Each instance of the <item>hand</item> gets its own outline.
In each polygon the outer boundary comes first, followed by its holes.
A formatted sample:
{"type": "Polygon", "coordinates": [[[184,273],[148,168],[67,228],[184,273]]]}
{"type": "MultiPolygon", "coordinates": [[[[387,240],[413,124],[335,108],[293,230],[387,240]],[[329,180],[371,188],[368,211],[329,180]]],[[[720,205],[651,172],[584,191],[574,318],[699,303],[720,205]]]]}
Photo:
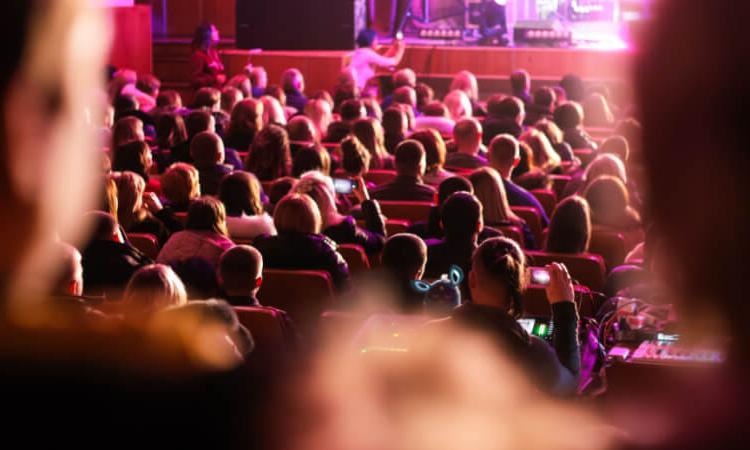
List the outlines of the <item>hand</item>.
{"type": "Polygon", "coordinates": [[[352,191],[352,195],[353,194],[360,204],[369,199],[369,193],[367,189],[365,180],[360,176],[351,178],[357,184],[352,191]]]}
{"type": "Polygon", "coordinates": [[[153,213],[157,212],[163,209],[163,205],[156,194],[152,192],[147,192],[143,194],[143,201],[147,209],[153,213]]]}
{"type": "Polygon", "coordinates": [[[552,304],[564,302],[574,302],[574,290],[572,281],[567,269],[564,264],[558,263],[553,263],[544,267],[550,272],[550,281],[546,288],[546,293],[549,304],[552,304]]]}

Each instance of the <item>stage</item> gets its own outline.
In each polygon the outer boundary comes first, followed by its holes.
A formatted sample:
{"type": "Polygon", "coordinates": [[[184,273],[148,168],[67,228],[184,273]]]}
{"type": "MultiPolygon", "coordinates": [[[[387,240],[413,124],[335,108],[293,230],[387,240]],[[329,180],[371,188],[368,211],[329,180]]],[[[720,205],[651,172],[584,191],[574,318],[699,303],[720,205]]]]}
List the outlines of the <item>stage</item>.
{"type": "MultiPolygon", "coordinates": [[[[495,92],[508,92],[508,74],[517,69],[525,69],[530,73],[535,85],[545,85],[557,82],[564,74],[575,73],[590,83],[609,85],[615,98],[625,100],[629,98],[629,81],[633,53],[628,50],[606,50],[579,48],[535,48],[408,45],[403,59],[399,67],[412,67],[417,73],[419,78],[429,83],[440,96],[444,95],[454,74],[462,70],[468,70],[474,73],[479,81],[481,97],[486,97],[495,92]]],[[[347,65],[350,52],[344,51],[253,51],[232,49],[221,52],[228,74],[239,73],[247,63],[266,67],[271,84],[278,82],[284,68],[298,67],[305,75],[308,93],[321,89],[332,89],[341,69],[347,65]]]]}

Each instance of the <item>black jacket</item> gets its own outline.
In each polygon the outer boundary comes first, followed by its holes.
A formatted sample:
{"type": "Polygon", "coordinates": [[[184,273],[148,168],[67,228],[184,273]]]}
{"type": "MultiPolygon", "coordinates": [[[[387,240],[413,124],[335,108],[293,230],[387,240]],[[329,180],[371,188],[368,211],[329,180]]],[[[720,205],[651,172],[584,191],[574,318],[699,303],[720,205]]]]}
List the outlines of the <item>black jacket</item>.
{"type": "Polygon", "coordinates": [[[377,201],[371,200],[367,200],[361,204],[361,211],[365,221],[365,228],[358,227],[355,218],[351,216],[347,216],[345,220],[338,224],[326,228],[323,233],[338,244],[357,244],[363,247],[366,253],[369,255],[375,254],[382,250],[385,239],[385,225],[377,201]]]}
{"type": "Polygon", "coordinates": [[[417,178],[404,175],[398,175],[392,182],[381,186],[371,190],[371,196],[375,199],[389,201],[412,201],[431,202],[435,200],[435,189],[423,183],[417,178]]]}
{"type": "MultiPolygon", "coordinates": [[[[431,239],[442,239],[444,236],[444,232],[441,226],[440,209],[438,206],[434,206],[431,210],[427,221],[421,221],[413,223],[407,230],[408,233],[414,234],[420,237],[424,240],[431,239]]],[[[502,237],[504,234],[499,230],[485,225],[480,232],[478,238],[478,243],[482,243],[486,239],[494,237],[502,237]]]]}
{"type": "Polygon", "coordinates": [[[341,255],[336,251],[336,244],[326,236],[319,234],[308,234],[292,232],[281,232],[276,236],[260,236],[254,240],[254,245],[262,254],[265,267],[271,269],[308,270],[319,270],[326,271],[331,275],[334,285],[338,291],[345,289],[348,283],[349,275],[348,265],[341,255]]]}
{"type": "Polygon", "coordinates": [[[118,299],[132,275],[140,268],[153,262],[152,260],[130,245],[111,241],[94,240],[82,252],[82,260],[84,284],[84,294],[94,296],[104,295],[110,299],[118,299]]]}
{"type": "Polygon", "coordinates": [[[487,117],[482,123],[483,135],[483,145],[489,145],[493,138],[501,134],[509,134],[518,139],[523,132],[523,128],[518,123],[511,119],[487,117]]]}
{"type": "Polygon", "coordinates": [[[575,304],[570,302],[552,304],[553,337],[551,345],[537,337],[529,335],[518,323],[515,319],[502,309],[465,303],[454,310],[451,318],[458,324],[485,332],[495,340],[514,360],[519,362],[521,366],[541,389],[557,394],[573,394],[577,387],[580,368],[580,354],[578,338],[578,318],[575,304]]]}

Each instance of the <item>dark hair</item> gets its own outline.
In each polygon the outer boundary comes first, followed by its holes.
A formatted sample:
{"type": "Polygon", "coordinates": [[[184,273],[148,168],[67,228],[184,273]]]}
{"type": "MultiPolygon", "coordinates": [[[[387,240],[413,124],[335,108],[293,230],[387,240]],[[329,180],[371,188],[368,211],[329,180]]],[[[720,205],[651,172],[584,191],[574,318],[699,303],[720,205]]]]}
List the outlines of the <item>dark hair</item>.
{"type": "Polygon", "coordinates": [[[399,174],[405,174],[409,175],[418,171],[418,167],[423,158],[425,158],[425,153],[424,148],[420,142],[412,139],[399,143],[395,150],[395,161],[396,169],[399,174]]]}
{"type": "Polygon", "coordinates": [[[354,135],[349,135],[341,142],[342,162],[342,167],[349,175],[354,176],[366,173],[369,168],[370,162],[370,154],[361,142],[354,135]]]}
{"type": "Polygon", "coordinates": [[[416,92],[414,88],[410,86],[401,86],[394,91],[392,95],[393,103],[396,104],[403,104],[416,107],[416,92]],[[414,103],[411,101],[414,100],[414,103]]]}
{"type": "Polygon", "coordinates": [[[230,296],[232,292],[238,292],[249,293],[257,289],[256,277],[260,275],[263,264],[263,258],[259,251],[248,245],[239,245],[227,250],[221,255],[218,266],[218,273],[219,273],[222,287],[230,296]]]}
{"type": "Polygon", "coordinates": [[[215,131],[208,128],[211,122],[212,116],[210,112],[203,110],[197,110],[190,113],[185,120],[185,124],[188,135],[188,139],[190,140],[198,134],[205,131],[215,131]]]}
{"type": "Polygon", "coordinates": [[[182,98],[178,91],[172,90],[165,90],[160,92],[156,99],[156,103],[157,107],[161,109],[172,108],[176,108],[182,105],[182,98]]]}
{"type": "Polygon", "coordinates": [[[545,110],[551,111],[555,104],[557,96],[552,88],[546,86],[535,90],[533,97],[533,104],[539,107],[545,108],[545,110]]]}
{"type": "Polygon", "coordinates": [[[564,89],[566,94],[566,98],[571,101],[579,102],[583,100],[585,93],[585,87],[583,81],[578,75],[568,74],[563,77],[560,82],[560,86],[564,89]]]}
{"type": "MultiPolygon", "coordinates": [[[[273,207],[285,196],[289,193],[296,182],[295,178],[289,177],[281,177],[283,178],[276,179],[271,185],[267,192],[269,199],[269,204],[273,207]]],[[[270,211],[271,213],[274,211],[270,211]]]]}
{"type": "Polygon", "coordinates": [[[384,129],[385,146],[389,153],[394,154],[397,146],[405,138],[404,129],[404,123],[408,121],[405,113],[402,109],[395,107],[389,107],[384,111],[383,116],[382,125],[384,129]]]}
{"type": "Polygon", "coordinates": [[[161,150],[165,150],[170,149],[187,141],[188,135],[184,119],[181,115],[174,113],[166,113],[158,116],[156,123],[157,144],[161,150]]]}
{"type": "Polygon", "coordinates": [[[194,32],[192,43],[192,48],[206,50],[211,46],[212,42],[212,32],[215,24],[209,23],[203,23],[196,28],[194,32]]]}
{"type": "Polygon", "coordinates": [[[185,230],[204,231],[211,231],[225,236],[229,235],[226,229],[226,212],[223,203],[214,197],[205,196],[191,202],[188,210],[185,230]]]}
{"type": "Polygon", "coordinates": [[[429,128],[414,132],[410,137],[410,139],[417,140],[422,144],[425,151],[426,163],[426,172],[437,168],[442,168],[445,162],[446,155],[447,151],[445,142],[439,132],[434,129],[429,128]]]}
{"type": "Polygon", "coordinates": [[[526,259],[523,252],[515,241],[504,237],[486,239],[475,251],[472,260],[472,269],[477,272],[484,282],[492,282],[506,287],[507,291],[511,298],[508,312],[515,318],[520,318],[523,313],[523,304],[522,297],[528,283],[526,269],[526,259]]]}
{"type": "Polygon", "coordinates": [[[527,85],[530,81],[530,76],[528,72],[522,69],[513,72],[510,76],[510,80],[511,88],[514,94],[519,93],[525,91],[527,85]]]}
{"type": "Polygon", "coordinates": [[[210,131],[206,131],[200,133],[193,138],[190,145],[190,155],[196,168],[202,169],[216,165],[224,162],[224,148],[222,140],[216,133],[210,131]]]}
{"type": "Polygon", "coordinates": [[[116,217],[106,212],[100,211],[94,211],[86,213],[85,217],[93,224],[93,230],[91,234],[91,240],[97,240],[108,241],[112,240],[113,235],[117,232],[119,226],[116,217]]]}
{"type": "Polygon", "coordinates": [[[583,111],[580,105],[572,101],[568,101],[559,106],[554,110],[553,117],[554,121],[563,131],[580,127],[583,122],[583,111]]]}
{"type": "Polygon", "coordinates": [[[310,118],[303,115],[299,115],[289,119],[287,126],[287,132],[291,141],[296,141],[315,142],[315,127],[310,118]]]}
{"type": "MultiPolygon", "coordinates": [[[[262,126],[262,102],[256,99],[249,98],[243,100],[236,104],[231,113],[230,122],[227,133],[227,139],[239,138],[243,136],[248,136],[252,139],[262,126]]],[[[248,148],[238,148],[237,151],[246,151],[248,148]]]]}
{"type": "Polygon", "coordinates": [[[473,185],[471,183],[467,178],[460,176],[453,176],[442,181],[438,187],[438,205],[442,206],[449,196],[456,192],[466,192],[472,194],[474,193],[473,185]]]}
{"type": "Polygon", "coordinates": [[[289,174],[291,167],[291,160],[289,140],[286,130],[284,128],[274,124],[269,124],[258,132],[255,136],[248,155],[245,166],[248,171],[252,172],[262,181],[270,181],[289,174]]]}
{"type": "Polygon", "coordinates": [[[357,46],[362,48],[366,47],[370,47],[376,38],[377,34],[374,29],[364,29],[359,32],[356,40],[357,46]]]}
{"type": "Polygon", "coordinates": [[[161,82],[155,75],[148,73],[146,74],[140,74],[136,83],[136,87],[141,91],[153,97],[159,90],[161,86],[161,82]]]}
{"type": "Polygon", "coordinates": [[[523,111],[523,102],[519,99],[512,96],[507,96],[500,99],[496,99],[491,103],[488,102],[488,113],[491,117],[513,119],[517,118],[523,111]]]}
{"type": "Polygon", "coordinates": [[[251,216],[260,215],[264,212],[263,205],[261,201],[261,185],[255,176],[247,172],[241,171],[234,171],[222,179],[219,189],[219,199],[224,203],[227,215],[235,217],[241,216],[243,213],[251,216]]]}
{"type": "Polygon", "coordinates": [[[418,82],[415,88],[417,99],[417,109],[422,112],[426,106],[433,102],[435,95],[434,89],[430,86],[423,82],[418,82]]]}
{"type": "Polygon", "coordinates": [[[218,89],[210,87],[201,87],[195,94],[192,105],[193,109],[207,108],[211,109],[221,103],[221,93],[218,89]]]}
{"type": "Polygon", "coordinates": [[[112,163],[112,170],[117,171],[131,171],[141,176],[147,181],[149,180],[147,161],[150,150],[149,145],[142,141],[135,141],[119,146],[114,149],[114,155],[112,163]]]}
{"type": "Polygon", "coordinates": [[[138,109],[138,102],[135,96],[129,94],[127,95],[123,95],[121,94],[116,97],[113,103],[113,107],[115,112],[115,119],[116,121],[123,117],[124,114],[138,109]]]}
{"type": "Polygon", "coordinates": [[[482,223],[482,206],[478,199],[471,193],[460,191],[452,194],[446,199],[441,208],[441,221],[447,238],[458,239],[465,239],[474,235],[479,231],[479,227],[482,223]]]}
{"type": "Polygon", "coordinates": [[[393,275],[397,279],[411,279],[416,272],[423,269],[427,260],[427,248],[424,242],[419,236],[408,233],[402,233],[389,237],[385,242],[382,253],[382,267],[393,275]]]}
{"type": "Polygon", "coordinates": [[[574,254],[587,252],[591,235],[591,218],[588,204],[586,200],[578,196],[573,196],[565,199],[557,205],[550,220],[549,231],[545,248],[546,252],[574,254]]]}
{"type": "Polygon", "coordinates": [[[292,177],[299,178],[303,173],[311,171],[324,171],[324,163],[322,159],[321,154],[315,143],[298,149],[292,159],[292,177]]]}
{"type": "Polygon", "coordinates": [[[340,112],[342,120],[347,121],[351,121],[359,119],[363,117],[362,113],[364,104],[360,100],[356,99],[350,99],[345,101],[341,105],[340,112]]]}

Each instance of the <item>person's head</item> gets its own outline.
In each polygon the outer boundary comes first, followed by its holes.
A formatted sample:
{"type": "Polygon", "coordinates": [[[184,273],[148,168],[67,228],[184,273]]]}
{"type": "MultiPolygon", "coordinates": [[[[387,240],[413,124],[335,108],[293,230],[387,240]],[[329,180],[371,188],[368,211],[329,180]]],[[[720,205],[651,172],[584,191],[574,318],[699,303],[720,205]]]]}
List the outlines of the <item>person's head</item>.
{"type": "MultiPolygon", "coordinates": [[[[238,90],[241,96],[238,101],[247,98],[252,98],[252,84],[250,78],[247,74],[241,73],[230,78],[225,85],[225,88],[230,87],[238,90]]],[[[229,109],[222,107],[223,110],[231,114],[231,108],[229,109]]],[[[223,93],[222,91],[222,103],[224,102],[223,93]]]]}
{"type": "Polygon", "coordinates": [[[148,175],[150,170],[153,165],[153,160],[151,150],[148,144],[142,141],[134,141],[129,143],[119,146],[114,149],[112,164],[112,170],[119,171],[130,171],[136,173],[145,179],[148,179],[148,175]]]}
{"type": "Polygon", "coordinates": [[[184,119],[180,114],[172,113],[165,113],[158,116],[156,123],[157,144],[161,150],[167,150],[181,144],[187,140],[188,136],[184,119]]]}
{"type": "Polygon", "coordinates": [[[212,23],[205,23],[200,25],[195,29],[192,42],[192,47],[199,49],[206,50],[217,45],[220,40],[219,30],[212,23]]]}
{"type": "Polygon", "coordinates": [[[280,201],[285,196],[289,193],[294,185],[298,181],[295,178],[288,176],[277,179],[273,181],[267,193],[269,198],[269,213],[273,214],[275,207],[280,201]]]}
{"type": "Polygon", "coordinates": [[[220,104],[221,110],[226,112],[226,113],[230,114],[234,108],[239,102],[243,100],[244,96],[240,90],[234,87],[230,86],[225,86],[221,92],[221,100],[220,104]]]}
{"type": "Polygon", "coordinates": [[[624,137],[628,143],[630,149],[637,153],[641,146],[642,136],[643,130],[640,122],[633,118],[626,118],[617,123],[614,130],[614,134],[624,137]]]}
{"type": "Polygon", "coordinates": [[[552,88],[555,93],[556,99],[555,103],[555,107],[559,106],[564,103],[568,101],[568,100],[565,89],[560,86],[553,86],[552,88]]]}
{"type": "Polygon", "coordinates": [[[392,106],[387,108],[383,115],[383,120],[382,125],[384,130],[384,134],[394,136],[405,136],[408,131],[408,118],[403,109],[392,106]]]}
{"type": "Polygon", "coordinates": [[[513,72],[510,76],[510,82],[512,91],[514,95],[528,93],[530,89],[531,85],[531,81],[529,73],[522,69],[513,72]]]}
{"type": "Polygon", "coordinates": [[[142,218],[144,213],[143,202],[143,195],[146,185],[145,180],[140,175],[127,171],[118,174],[116,178],[118,197],[118,221],[127,229],[132,224],[136,222],[142,218]]]}
{"type": "Polygon", "coordinates": [[[332,105],[323,99],[311,99],[304,108],[304,113],[313,123],[317,132],[317,136],[324,136],[332,120],[332,105]]]}
{"type": "Polygon", "coordinates": [[[620,158],[613,154],[601,154],[594,159],[586,168],[583,177],[584,181],[588,183],[601,176],[607,175],[616,177],[626,184],[627,182],[627,178],[625,166],[620,158]]]}
{"type": "Polygon", "coordinates": [[[145,141],[145,137],[143,123],[140,119],[132,116],[128,116],[120,119],[115,123],[112,134],[112,150],[122,145],[136,141],[145,141]]]}
{"type": "Polygon", "coordinates": [[[601,127],[606,127],[614,125],[614,116],[604,95],[597,93],[592,93],[584,100],[582,106],[584,110],[585,121],[588,126],[601,127]]]}
{"type": "Polygon", "coordinates": [[[103,211],[92,211],[85,214],[87,221],[92,224],[92,230],[90,238],[91,241],[105,241],[122,243],[123,239],[116,216],[103,211]]]}
{"type": "Polygon", "coordinates": [[[448,109],[444,103],[439,101],[433,101],[424,106],[422,111],[425,116],[432,117],[439,117],[450,118],[450,113],[448,109]]]}
{"type": "Polygon", "coordinates": [[[321,214],[314,200],[309,196],[305,194],[290,193],[283,197],[276,205],[274,211],[274,225],[279,233],[290,233],[319,234],[321,230],[322,224],[321,214]]]}
{"type": "Polygon", "coordinates": [[[464,70],[457,73],[453,79],[450,86],[450,91],[459,90],[467,94],[470,100],[474,101],[478,101],[479,96],[478,93],[478,85],[476,77],[471,71],[464,70]]]}
{"type": "Polygon", "coordinates": [[[174,271],[168,266],[161,264],[151,264],[138,269],[132,276],[127,285],[121,302],[129,314],[147,315],[175,306],[181,306],[187,304],[187,294],[184,284],[174,271]]]}
{"type": "Polygon", "coordinates": [[[363,104],[361,100],[355,99],[351,99],[345,101],[341,104],[340,113],[342,120],[346,122],[352,122],[359,119],[366,117],[366,111],[363,104]]]}
{"type": "Polygon", "coordinates": [[[239,134],[256,134],[263,126],[263,120],[264,110],[262,101],[251,98],[240,101],[241,102],[237,103],[231,113],[228,135],[239,134]]]}
{"type": "Polygon", "coordinates": [[[156,105],[158,109],[165,110],[177,110],[183,107],[183,103],[181,95],[177,91],[173,90],[165,90],[160,92],[156,99],[156,105]]]}
{"type": "Polygon", "coordinates": [[[409,139],[398,144],[395,150],[395,163],[397,174],[414,177],[420,177],[424,174],[426,166],[426,160],[424,148],[420,142],[415,140],[409,139]]]}
{"type": "Polygon", "coordinates": [[[384,138],[384,131],[380,122],[373,118],[369,118],[360,119],[354,122],[352,126],[352,132],[370,154],[374,158],[383,158],[387,153],[385,149],[384,138]]]}
{"type": "Polygon", "coordinates": [[[319,144],[312,143],[297,150],[292,159],[292,176],[298,178],[303,174],[310,171],[316,171],[328,175],[330,171],[330,158],[326,150],[319,144]]]}
{"type": "Polygon", "coordinates": [[[498,172],[489,167],[485,167],[475,170],[469,177],[474,189],[474,193],[483,206],[484,222],[491,225],[511,221],[517,222],[520,219],[511,211],[504,185],[498,172]]]}
{"type": "Polygon", "coordinates": [[[205,131],[195,136],[190,145],[190,153],[195,165],[198,169],[208,168],[219,164],[223,164],[225,156],[224,145],[222,140],[216,133],[209,131],[205,131]]]}
{"type": "Polygon", "coordinates": [[[158,97],[161,85],[161,81],[154,75],[149,73],[139,74],[136,84],[137,89],[146,94],[154,98],[158,97]]]}
{"type": "Polygon", "coordinates": [[[408,68],[404,68],[395,72],[392,77],[393,84],[395,88],[404,87],[402,86],[412,87],[412,88],[416,86],[417,80],[416,74],[413,69],[408,68]]]}
{"type": "Polygon", "coordinates": [[[168,201],[172,205],[181,209],[186,209],[190,202],[194,199],[200,196],[199,174],[196,168],[190,164],[178,162],[171,165],[160,178],[162,194],[168,201]]]}
{"type": "Polygon", "coordinates": [[[445,96],[444,101],[445,106],[447,107],[450,115],[450,118],[456,121],[466,117],[471,117],[473,114],[473,109],[468,95],[463,90],[452,90],[445,96]]]}
{"type": "Polygon", "coordinates": [[[491,167],[495,169],[505,179],[510,179],[513,169],[520,163],[520,152],[519,143],[514,136],[507,134],[500,134],[492,139],[488,148],[489,154],[488,160],[491,167]]]}
{"type": "Polygon", "coordinates": [[[629,157],[629,145],[627,140],[624,137],[617,135],[606,138],[599,148],[599,154],[612,154],[618,156],[622,162],[627,162],[629,157]]]}
{"type": "Polygon", "coordinates": [[[189,206],[185,228],[186,230],[210,232],[216,233],[224,236],[228,235],[226,224],[226,211],[223,203],[215,197],[205,196],[194,200],[189,206]]]}
{"type": "Polygon", "coordinates": [[[195,109],[202,109],[204,108],[210,111],[218,111],[221,106],[221,91],[215,88],[209,87],[202,87],[195,93],[192,106],[195,109]]]}
{"type": "Polygon", "coordinates": [[[427,247],[423,240],[418,236],[408,233],[399,233],[388,238],[383,247],[381,267],[392,275],[395,280],[407,282],[421,279],[424,273],[427,261],[427,247]]]}
{"type": "Polygon", "coordinates": [[[287,102],[287,97],[285,91],[278,85],[271,85],[266,88],[264,97],[270,97],[274,99],[278,102],[281,107],[286,106],[287,102]]]}
{"type": "Polygon", "coordinates": [[[340,216],[337,210],[335,198],[335,192],[332,179],[318,172],[309,172],[302,175],[301,179],[292,187],[292,192],[298,194],[305,194],[314,200],[320,213],[321,221],[321,228],[324,229],[337,223],[340,216]]]}
{"type": "Polygon", "coordinates": [[[550,87],[545,86],[535,90],[533,97],[533,102],[536,107],[545,111],[551,112],[554,110],[557,98],[554,90],[550,87]]]}
{"type": "Polygon", "coordinates": [[[464,177],[460,176],[453,176],[442,181],[438,187],[438,205],[442,206],[447,199],[451,195],[456,192],[467,192],[473,195],[474,190],[470,181],[464,177]]]}
{"type": "Polygon", "coordinates": [[[422,82],[418,82],[415,88],[417,99],[417,110],[423,111],[424,107],[433,101],[435,97],[435,93],[433,88],[427,84],[422,82]]]}
{"type": "Polygon", "coordinates": [[[282,89],[286,92],[298,92],[302,93],[305,89],[305,84],[303,75],[299,69],[295,68],[289,68],[282,73],[281,79],[281,83],[282,89]]]}
{"type": "Polygon", "coordinates": [[[472,268],[469,274],[469,286],[472,300],[475,304],[503,309],[515,318],[520,318],[523,313],[523,307],[522,296],[528,284],[528,278],[525,255],[518,244],[513,240],[502,237],[486,239],[475,251],[472,258],[472,268]]]}
{"type": "Polygon", "coordinates": [[[268,79],[267,73],[264,67],[260,66],[253,66],[249,73],[250,82],[253,87],[260,89],[264,89],[267,87],[268,79]]]}
{"type": "Polygon", "coordinates": [[[377,44],[377,33],[372,29],[368,28],[366,29],[362,29],[358,34],[356,41],[358,47],[363,48],[375,47],[377,44]]]}
{"type": "Polygon", "coordinates": [[[287,127],[288,136],[291,141],[306,142],[315,142],[319,141],[317,129],[311,119],[303,115],[297,115],[289,120],[287,127]]]}
{"type": "Polygon", "coordinates": [[[554,149],[544,133],[534,128],[530,128],[521,135],[520,140],[528,145],[532,151],[533,162],[535,166],[547,170],[559,166],[561,162],[560,156],[554,149]]]}
{"type": "Polygon", "coordinates": [[[434,129],[431,128],[417,131],[410,135],[410,139],[415,140],[421,143],[425,151],[426,163],[426,167],[425,171],[429,172],[437,169],[441,169],[444,165],[447,151],[445,142],[439,132],[434,129]]]}
{"type": "Polygon", "coordinates": [[[342,140],[340,146],[342,154],[342,159],[341,163],[343,168],[349,176],[363,176],[369,169],[371,159],[371,155],[367,149],[356,136],[351,135],[342,140]]]}
{"type": "Polygon", "coordinates": [[[558,203],[551,217],[547,239],[544,251],[555,253],[564,253],[571,254],[584,253],[588,251],[592,228],[591,221],[591,215],[588,203],[584,198],[577,196],[570,196],[558,203]]]}
{"type": "Polygon", "coordinates": [[[253,216],[262,215],[264,210],[261,198],[261,192],[262,188],[260,183],[254,175],[250,173],[242,171],[234,171],[222,179],[219,189],[219,198],[224,205],[228,216],[237,217],[244,215],[253,216]]]}
{"type": "Polygon", "coordinates": [[[555,109],[553,115],[553,120],[563,131],[580,128],[583,124],[584,113],[582,107],[577,102],[569,101],[562,104],[555,109]]]}
{"type": "Polygon", "coordinates": [[[447,239],[454,241],[467,241],[476,242],[477,237],[484,225],[482,204],[474,195],[468,192],[460,191],[452,194],[446,199],[441,208],[441,224],[447,239]]]}
{"type": "Polygon", "coordinates": [[[590,206],[592,219],[594,223],[605,224],[615,226],[621,225],[628,226],[625,218],[630,214],[629,209],[629,195],[627,189],[624,184],[620,179],[613,176],[604,175],[598,177],[589,183],[585,191],[584,195],[590,206]]]}
{"type": "Polygon", "coordinates": [[[585,91],[585,87],[582,79],[576,75],[568,74],[563,77],[560,82],[560,87],[562,87],[565,93],[567,100],[575,102],[579,102],[584,99],[585,91]]]}
{"type": "Polygon", "coordinates": [[[552,121],[547,119],[543,119],[534,124],[534,128],[535,128],[545,134],[545,135],[552,145],[557,145],[563,143],[563,134],[559,127],[552,121]]]}
{"type": "Polygon", "coordinates": [[[185,120],[186,129],[188,134],[188,140],[192,140],[197,134],[208,131],[213,132],[215,131],[215,120],[213,116],[210,112],[203,110],[197,110],[190,113],[185,120]]]}
{"type": "Polygon", "coordinates": [[[118,210],[118,195],[117,184],[114,176],[109,174],[102,177],[103,184],[102,188],[103,188],[101,200],[98,210],[108,213],[116,217],[118,210]]]}
{"type": "Polygon", "coordinates": [[[246,162],[246,169],[253,173],[262,181],[270,181],[283,176],[289,175],[291,168],[291,158],[289,140],[286,130],[282,127],[274,124],[267,125],[255,135],[246,162]]]}
{"type": "Polygon", "coordinates": [[[453,132],[454,141],[456,144],[458,152],[475,155],[479,152],[482,140],[482,127],[478,120],[470,117],[468,118],[464,118],[458,121],[455,126],[453,132]]]}
{"type": "Polygon", "coordinates": [[[58,272],[50,294],[54,296],[81,296],[83,293],[83,275],[82,258],[80,253],[75,247],[63,242],[57,242],[55,247],[50,257],[55,261],[58,268],[58,272]]]}
{"type": "Polygon", "coordinates": [[[393,96],[393,103],[406,105],[410,107],[414,110],[416,110],[417,104],[417,99],[416,92],[414,88],[410,86],[401,86],[394,91],[393,96]]]}
{"type": "Polygon", "coordinates": [[[262,282],[263,260],[261,253],[253,247],[248,245],[238,245],[224,252],[219,259],[217,278],[221,287],[226,294],[230,296],[255,296],[260,288],[262,282]]]}
{"type": "Polygon", "coordinates": [[[115,99],[112,106],[113,106],[115,113],[115,118],[118,119],[122,117],[126,114],[140,109],[140,104],[138,100],[134,95],[130,94],[119,94],[115,99]]]}
{"type": "Polygon", "coordinates": [[[525,117],[525,110],[523,102],[519,98],[511,96],[494,96],[488,101],[487,110],[490,117],[512,121],[520,125],[522,124],[525,117]]]}

